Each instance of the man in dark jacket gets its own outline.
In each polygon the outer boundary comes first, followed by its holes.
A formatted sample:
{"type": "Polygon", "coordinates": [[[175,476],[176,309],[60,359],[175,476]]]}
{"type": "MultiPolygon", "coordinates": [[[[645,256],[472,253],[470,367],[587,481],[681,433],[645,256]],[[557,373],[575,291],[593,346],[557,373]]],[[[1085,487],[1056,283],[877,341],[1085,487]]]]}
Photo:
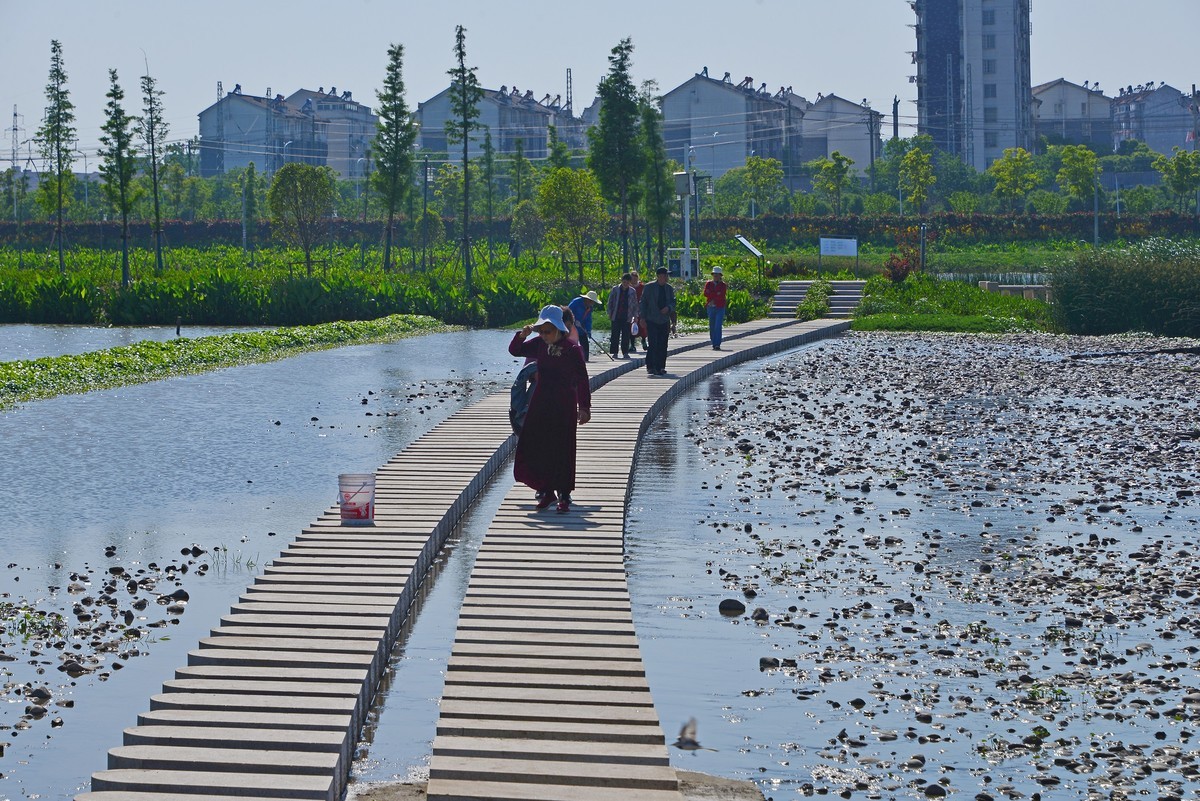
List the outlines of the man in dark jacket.
{"type": "Polygon", "coordinates": [[[655,283],[646,286],[643,292],[640,307],[641,316],[645,321],[648,331],[649,343],[646,359],[647,372],[651,375],[666,375],[666,358],[668,338],[676,329],[676,301],[674,289],[668,282],[669,275],[667,268],[661,267],[657,270],[655,283]]]}

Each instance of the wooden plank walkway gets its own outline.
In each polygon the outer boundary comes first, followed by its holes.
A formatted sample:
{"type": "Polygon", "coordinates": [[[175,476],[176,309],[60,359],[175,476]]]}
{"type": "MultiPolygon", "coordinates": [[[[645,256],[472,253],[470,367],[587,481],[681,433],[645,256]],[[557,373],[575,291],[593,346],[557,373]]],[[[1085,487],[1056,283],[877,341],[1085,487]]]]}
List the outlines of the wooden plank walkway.
{"type": "MultiPolygon", "coordinates": [[[[763,320],[728,328],[721,352],[709,348],[706,334],[672,339],[667,376],[649,377],[638,360],[592,361],[593,421],[580,429],[579,451],[586,460],[571,513],[534,512],[531,491],[515,486],[493,519],[472,572],[449,663],[431,764],[429,798],[557,800],[680,799],[637,646],[623,564],[623,524],[629,481],[640,436],[665,405],[696,382],[722,368],[842,332],[848,322],[763,320]]],[[[456,524],[511,453],[515,441],[507,421],[507,390],[464,408],[406,448],[377,472],[376,516],[373,526],[342,525],[335,506],[326,511],[265,568],[150,704],[109,755],[109,769],[92,775],[92,790],[76,801],[317,799],[335,801],[343,796],[357,737],[420,583],[456,524]]]]}

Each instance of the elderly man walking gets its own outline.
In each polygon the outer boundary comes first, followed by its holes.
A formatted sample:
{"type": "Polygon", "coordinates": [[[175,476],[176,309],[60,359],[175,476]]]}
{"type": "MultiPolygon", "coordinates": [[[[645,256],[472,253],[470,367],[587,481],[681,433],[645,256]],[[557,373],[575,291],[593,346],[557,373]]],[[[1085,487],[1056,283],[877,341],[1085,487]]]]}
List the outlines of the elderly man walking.
{"type": "Polygon", "coordinates": [[[667,267],[660,267],[656,272],[656,281],[644,288],[640,307],[641,315],[648,328],[649,344],[646,359],[647,372],[651,375],[666,375],[666,358],[668,338],[674,332],[676,324],[676,301],[674,289],[668,281],[669,275],[667,267]]]}
{"type": "Polygon", "coordinates": [[[629,358],[631,346],[631,336],[630,325],[637,315],[637,298],[630,273],[625,273],[618,284],[612,288],[609,295],[607,310],[611,323],[611,331],[609,349],[610,356],[615,357],[619,349],[625,358],[629,358]]]}

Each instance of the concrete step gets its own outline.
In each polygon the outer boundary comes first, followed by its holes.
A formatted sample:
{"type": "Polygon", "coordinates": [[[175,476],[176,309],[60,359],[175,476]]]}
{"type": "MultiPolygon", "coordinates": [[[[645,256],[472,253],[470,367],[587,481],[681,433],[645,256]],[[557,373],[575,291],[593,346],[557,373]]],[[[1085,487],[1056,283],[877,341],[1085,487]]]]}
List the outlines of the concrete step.
{"type": "Polygon", "coordinates": [[[677,790],[662,790],[640,789],[634,794],[627,788],[582,787],[573,785],[558,785],[525,783],[521,784],[485,781],[468,781],[453,779],[431,779],[428,784],[427,797],[430,801],[518,801],[683,801],[683,795],[677,790]]]}
{"type": "Polygon", "coordinates": [[[678,782],[673,770],[666,766],[621,764],[619,772],[612,764],[581,761],[562,762],[536,759],[472,758],[446,756],[433,759],[430,768],[430,780],[438,779],[499,782],[513,782],[525,784],[575,785],[581,787],[619,788],[626,791],[653,790],[678,791],[678,782]]]}
{"type": "Polygon", "coordinates": [[[340,768],[341,756],[338,752],[293,751],[146,745],[128,745],[111,749],[108,753],[109,770],[132,769],[150,771],[169,771],[180,770],[225,773],[285,774],[291,776],[330,776],[340,768]]]}
{"type": "Polygon", "coordinates": [[[225,798],[308,799],[315,801],[336,801],[336,792],[332,776],[318,776],[242,773],[221,773],[197,771],[179,771],[119,769],[93,773],[92,788],[94,792],[118,792],[121,799],[131,799],[134,793],[160,793],[172,798],[189,800],[193,796],[221,796],[225,798]]]}
{"type": "Polygon", "coordinates": [[[248,729],[211,726],[183,726],[153,725],[131,727],[124,730],[124,745],[129,746],[162,746],[188,748],[210,748],[237,743],[238,748],[261,750],[344,753],[348,747],[348,734],[344,732],[288,730],[284,729],[248,729]]]}

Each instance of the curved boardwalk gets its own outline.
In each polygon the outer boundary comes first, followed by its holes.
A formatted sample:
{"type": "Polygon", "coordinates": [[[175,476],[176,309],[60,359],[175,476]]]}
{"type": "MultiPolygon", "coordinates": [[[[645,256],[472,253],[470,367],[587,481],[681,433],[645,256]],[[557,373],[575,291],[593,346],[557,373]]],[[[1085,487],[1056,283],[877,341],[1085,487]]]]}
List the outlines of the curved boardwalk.
{"type": "MultiPolygon", "coordinates": [[[[648,377],[639,361],[592,361],[593,420],[580,429],[581,470],[571,513],[535,512],[529,489],[515,485],[492,521],[472,573],[450,658],[430,770],[430,799],[680,799],[634,634],[623,564],[623,524],[629,479],[641,434],[664,406],[701,378],[733,364],[842,332],[849,323],[764,320],[727,329],[723,352],[709,349],[706,334],[673,339],[667,377],[648,377]]],[[[514,442],[507,420],[508,393],[502,391],[467,407],[420,438],[378,471],[376,520],[372,527],[344,526],[330,508],[274,559],[176,673],[109,754],[109,769],[93,775],[91,791],[77,801],[133,801],[342,798],[356,738],[422,578],[458,520],[508,456],[514,442]]]]}

